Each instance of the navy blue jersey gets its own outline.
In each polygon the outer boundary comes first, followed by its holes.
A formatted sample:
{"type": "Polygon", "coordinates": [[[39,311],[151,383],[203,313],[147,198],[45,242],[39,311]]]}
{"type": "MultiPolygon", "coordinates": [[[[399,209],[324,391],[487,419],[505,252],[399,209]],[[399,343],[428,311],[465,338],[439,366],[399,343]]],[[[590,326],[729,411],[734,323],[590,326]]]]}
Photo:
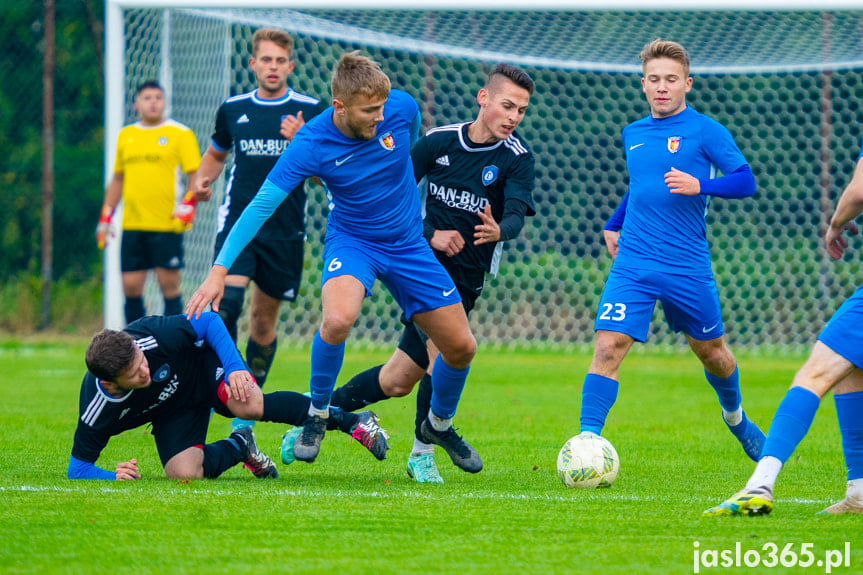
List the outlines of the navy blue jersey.
{"type": "Polygon", "coordinates": [[[135,345],[142,350],[149,364],[151,383],[147,388],[132,390],[123,397],[117,398],[108,394],[100,384],[100,380],[88,371],[83,380],[79,398],[79,417],[71,456],[85,462],[95,462],[111,437],[127,430],[141,426],[177,409],[196,404],[216,402],[216,385],[225,377],[222,365],[213,349],[198,342],[198,335],[190,322],[182,315],[168,316],[148,316],[132,323],[124,330],[135,338],[135,345]]]}
{"type": "MultiPolygon", "coordinates": [[[[282,98],[270,100],[258,98],[255,91],[232,97],[225,101],[217,112],[215,130],[211,140],[213,147],[221,151],[233,150],[233,163],[227,176],[226,192],[223,204],[219,207],[218,232],[232,227],[245,207],[255,195],[268,174],[289,143],[280,133],[280,124],[284,117],[302,112],[304,120],[308,121],[326,108],[319,100],[290,90],[282,98]]],[[[303,182],[299,182],[293,192],[290,199],[282,204],[271,219],[263,225],[259,234],[260,238],[303,239],[305,227],[305,206],[306,196],[303,182]]]]}
{"type": "Polygon", "coordinates": [[[619,241],[619,251],[613,265],[639,269],[647,269],[684,275],[712,275],[705,218],[710,197],[703,194],[692,196],[671,193],[663,177],[673,167],[700,179],[715,178],[717,168],[728,175],[747,163],[728,130],[714,120],[688,107],[679,113],[665,118],[646,117],[629,125],[623,130],[623,141],[629,175],[629,199],[619,241]]]}
{"type": "Polygon", "coordinates": [[[528,205],[527,215],[534,215],[535,207],[532,193],[535,185],[535,157],[517,133],[493,144],[475,144],[468,139],[469,122],[433,128],[413,146],[411,154],[416,180],[426,179],[425,219],[436,230],[457,230],[462,234],[466,245],[456,256],[439,258],[456,281],[460,281],[456,270],[490,272],[501,244],[497,243],[474,245],[474,227],[482,223],[478,215],[490,204],[493,216],[499,223],[503,217],[505,199],[516,199],[528,205]]]}

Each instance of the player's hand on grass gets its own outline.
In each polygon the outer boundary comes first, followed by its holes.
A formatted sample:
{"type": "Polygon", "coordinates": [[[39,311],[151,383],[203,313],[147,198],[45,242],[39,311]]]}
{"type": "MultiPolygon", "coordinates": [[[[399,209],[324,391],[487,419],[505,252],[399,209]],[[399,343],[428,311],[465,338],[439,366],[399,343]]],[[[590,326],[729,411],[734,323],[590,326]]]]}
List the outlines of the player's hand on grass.
{"type": "Polygon", "coordinates": [[[243,370],[237,370],[228,375],[227,379],[228,387],[230,395],[233,399],[244,403],[248,398],[251,390],[251,386],[257,385],[254,378],[249,371],[243,370]]]}
{"type": "Polygon", "coordinates": [[[691,196],[698,195],[701,189],[699,180],[693,176],[687,173],[672,167],[670,171],[665,174],[665,182],[671,193],[691,196]]]}
{"type": "Polygon", "coordinates": [[[298,111],[297,116],[288,115],[283,118],[280,125],[280,133],[284,138],[290,142],[299,129],[305,124],[303,117],[302,111],[298,111]]]}
{"type": "Polygon", "coordinates": [[[834,259],[840,259],[848,245],[847,241],[843,236],[843,232],[847,231],[849,235],[857,235],[859,231],[856,225],[852,220],[839,227],[828,226],[825,236],[825,244],[829,255],[834,259]]]}
{"type": "Polygon", "coordinates": [[[444,253],[450,257],[454,256],[460,252],[464,247],[465,243],[464,239],[460,232],[453,230],[435,230],[435,231],[429,243],[433,249],[444,253]]]}
{"type": "Polygon", "coordinates": [[[225,278],[227,271],[225,267],[218,265],[214,265],[204,282],[199,286],[190,299],[186,307],[185,312],[187,316],[199,319],[202,312],[206,311],[206,306],[212,303],[212,310],[218,312],[219,308],[219,304],[224,294],[225,278]]]}
{"type": "Polygon", "coordinates": [[[140,479],[140,475],[137,464],[137,460],[134,458],[127,462],[119,462],[116,469],[116,480],[120,481],[123,480],[135,480],[140,479]]]}
{"type": "Polygon", "coordinates": [[[613,260],[615,259],[618,252],[618,243],[620,235],[620,231],[603,230],[603,235],[605,243],[609,253],[613,260]]]}
{"type": "Polygon", "coordinates": [[[475,237],[474,245],[497,242],[500,238],[500,227],[497,221],[493,218],[490,204],[488,204],[483,211],[477,214],[483,222],[479,225],[475,226],[474,239],[475,237]]]}

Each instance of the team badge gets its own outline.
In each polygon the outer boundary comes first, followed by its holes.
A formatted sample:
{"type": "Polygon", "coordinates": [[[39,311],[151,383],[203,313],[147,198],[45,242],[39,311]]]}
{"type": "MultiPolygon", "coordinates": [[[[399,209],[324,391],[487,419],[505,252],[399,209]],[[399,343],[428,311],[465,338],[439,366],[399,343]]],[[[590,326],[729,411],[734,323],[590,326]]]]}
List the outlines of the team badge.
{"type": "Polygon", "coordinates": [[[482,175],[482,182],[484,186],[490,185],[496,181],[499,172],[498,167],[494,166],[488,166],[483,168],[482,175]]]}
{"type": "Polygon", "coordinates": [[[168,138],[164,136],[160,137],[159,136],[158,143],[161,146],[165,146],[168,142],[168,138]]]}
{"type": "Polygon", "coordinates": [[[391,132],[387,132],[387,133],[383,135],[378,139],[383,148],[392,151],[395,147],[395,141],[393,136],[391,132]]]}
{"type": "Polygon", "coordinates": [[[668,137],[667,144],[667,148],[669,152],[674,153],[678,152],[681,144],[682,138],[678,136],[668,137]]]}
{"type": "Polygon", "coordinates": [[[153,376],[153,380],[157,382],[161,382],[167,380],[170,375],[170,368],[167,364],[163,364],[156,372],[153,376]]]}

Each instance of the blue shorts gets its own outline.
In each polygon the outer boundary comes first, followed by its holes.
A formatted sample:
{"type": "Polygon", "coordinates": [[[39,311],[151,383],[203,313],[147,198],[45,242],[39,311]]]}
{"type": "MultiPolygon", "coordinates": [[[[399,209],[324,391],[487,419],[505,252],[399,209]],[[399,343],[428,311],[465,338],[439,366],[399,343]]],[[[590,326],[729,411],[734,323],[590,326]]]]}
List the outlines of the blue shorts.
{"type": "Polygon", "coordinates": [[[375,280],[380,278],[409,320],[415,314],[429,311],[461,302],[461,298],[452,279],[434,255],[428,243],[420,235],[412,244],[401,246],[390,246],[378,243],[370,243],[342,234],[327,234],[323,261],[322,286],[331,278],[346,275],[354,277],[364,285],[368,296],[375,280]]]}
{"type": "Polygon", "coordinates": [[[863,369],[863,287],[859,287],[839,308],[833,315],[817,338],[832,350],[846,359],[859,369],[863,369]]]}
{"type": "Polygon", "coordinates": [[[613,266],[605,285],[595,323],[595,330],[607,330],[626,334],[640,342],[646,341],[656,301],[661,301],[668,325],[675,332],[682,331],[696,340],[708,340],[718,338],[724,334],[718,291],[713,276],[682,276],[648,270],[638,270],[613,266]]]}

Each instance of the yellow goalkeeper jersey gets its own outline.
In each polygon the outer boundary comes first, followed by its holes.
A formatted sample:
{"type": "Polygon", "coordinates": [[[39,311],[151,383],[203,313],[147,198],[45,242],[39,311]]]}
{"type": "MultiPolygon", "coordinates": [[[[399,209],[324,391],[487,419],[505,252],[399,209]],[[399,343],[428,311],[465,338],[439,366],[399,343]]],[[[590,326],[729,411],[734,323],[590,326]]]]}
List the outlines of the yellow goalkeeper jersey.
{"type": "Polygon", "coordinates": [[[119,133],[114,172],[123,176],[123,209],[122,228],[126,230],[149,231],[177,231],[176,224],[171,221],[178,197],[182,195],[180,187],[182,173],[197,171],[201,158],[197,142],[192,130],[181,123],[168,119],[156,126],[145,126],[139,122],[125,127],[119,133]]]}

